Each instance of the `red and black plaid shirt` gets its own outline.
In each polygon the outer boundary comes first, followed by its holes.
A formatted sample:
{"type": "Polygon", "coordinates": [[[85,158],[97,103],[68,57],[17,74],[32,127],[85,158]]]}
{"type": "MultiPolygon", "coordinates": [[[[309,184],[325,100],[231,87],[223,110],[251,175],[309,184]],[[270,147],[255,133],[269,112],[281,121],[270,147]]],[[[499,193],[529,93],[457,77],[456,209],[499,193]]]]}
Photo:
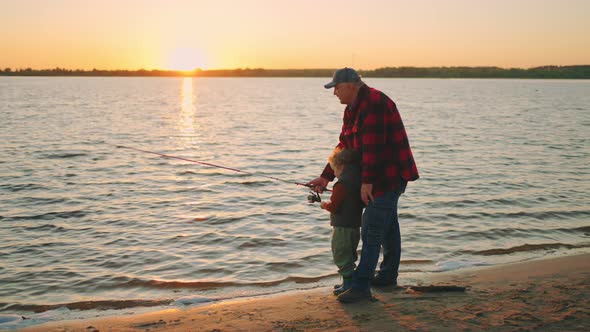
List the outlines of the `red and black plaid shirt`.
{"type": "MultiPolygon", "coordinates": [[[[344,112],[342,129],[340,134],[338,148],[352,149],[362,152],[362,184],[373,184],[373,195],[377,197],[400,186],[404,182],[417,180],[419,176],[404,126],[400,115],[394,102],[383,93],[364,84],[360,89],[356,99],[352,104],[347,106],[344,112]]],[[[321,176],[331,181],[336,177],[328,162],[321,176]]]]}

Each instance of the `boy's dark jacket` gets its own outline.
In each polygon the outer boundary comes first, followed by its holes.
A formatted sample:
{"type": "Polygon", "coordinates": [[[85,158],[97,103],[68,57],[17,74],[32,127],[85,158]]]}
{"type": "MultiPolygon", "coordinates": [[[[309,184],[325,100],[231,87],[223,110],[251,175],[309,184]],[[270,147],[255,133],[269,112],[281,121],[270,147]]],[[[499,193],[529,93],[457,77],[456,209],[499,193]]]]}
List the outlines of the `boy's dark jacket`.
{"type": "Polygon", "coordinates": [[[362,212],[364,205],[360,197],[361,179],[361,168],[359,164],[348,164],[345,165],[341,175],[334,186],[343,186],[345,190],[344,200],[338,204],[338,208],[330,214],[331,226],[346,227],[361,227],[362,212]]]}

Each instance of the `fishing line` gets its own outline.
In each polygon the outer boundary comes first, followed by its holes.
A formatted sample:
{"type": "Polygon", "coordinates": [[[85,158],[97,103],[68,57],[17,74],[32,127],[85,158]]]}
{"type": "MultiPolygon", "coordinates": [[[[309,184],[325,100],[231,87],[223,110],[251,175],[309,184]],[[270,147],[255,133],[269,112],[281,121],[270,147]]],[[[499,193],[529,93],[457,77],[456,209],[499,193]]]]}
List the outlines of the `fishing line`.
{"type": "MultiPolygon", "coordinates": [[[[312,188],[312,186],[304,183],[288,181],[276,177],[259,174],[245,171],[234,168],[214,164],[186,158],[171,155],[150,151],[127,146],[121,145],[117,145],[108,143],[104,143],[106,144],[117,147],[136,151],[146,153],[157,155],[163,157],[185,161],[202,165],[228,170],[241,173],[265,178],[286,183],[293,184],[300,186],[303,186],[308,188],[312,188]]],[[[332,190],[325,188],[321,188],[325,191],[330,191],[332,190]]]]}

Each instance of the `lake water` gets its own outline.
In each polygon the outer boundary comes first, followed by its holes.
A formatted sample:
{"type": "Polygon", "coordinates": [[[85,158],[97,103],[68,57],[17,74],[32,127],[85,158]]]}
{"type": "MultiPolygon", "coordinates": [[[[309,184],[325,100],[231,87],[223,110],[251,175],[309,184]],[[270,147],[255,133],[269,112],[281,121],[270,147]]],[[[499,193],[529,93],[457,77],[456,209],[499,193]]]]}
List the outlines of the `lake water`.
{"type": "MultiPolygon", "coordinates": [[[[305,182],[319,175],[338,137],[343,108],[331,91],[322,87],[330,78],[47,78],[1,77],[0,86],[0,311],[27,316],[29,323],[84,315],[84,311],[107,308],[127,309],[150,306],[176,306],[330,285],[337,281],[336,269],[331,260],[329,215],[316,204],[307,204],[307,189],[291,182],[305,182]],[[283,182],[115,147],[123,145],[234,168],[287,181],[283,182]]],[[[396,101],[406,127],[421,177],[409,185],[399,209],[403,244],[400,284],[419,282],[420,275],[465,267],[528,260],[546,256],[590,252],[590,81],[559,80],[365,79],[396,101]]]]}

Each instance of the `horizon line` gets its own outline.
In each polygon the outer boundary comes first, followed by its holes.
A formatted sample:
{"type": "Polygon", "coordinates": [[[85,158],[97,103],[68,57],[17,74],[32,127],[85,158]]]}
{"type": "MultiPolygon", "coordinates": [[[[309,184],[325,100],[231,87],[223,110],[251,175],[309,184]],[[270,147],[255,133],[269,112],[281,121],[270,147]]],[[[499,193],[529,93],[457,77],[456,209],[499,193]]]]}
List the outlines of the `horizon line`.
{"type": "MultiPolygon", "coordinates": [[[[70,68],[57,66],[52,68],[41,68],[23,67],[13,68],[9,66],[0,65],[0,72],[10,69],[12,71],[81,71],[85,72],[102,71],[126,71],[135,72],[144,71],[153,72],[157,71],[164,72],[193,73],[197,72],[220,71],[252,70],[279,71],[290,71],[313,70],[317,71],[332,70],[337,70],[337,67],[329,68],[276,68],[254,67],[218,68],[203,68],[197,67],[189,70],[154,68],[148,69],[144,68],[132,69],[126,69],[122,68],[114,69],[104,69],[94,68],[90,69],[74,68],[70,68]]],[[[455,65],[457,66],[390,66],[378,67],[374,69],[368,69],[354,68],[358,71],[368,72],[386,69],[406,68],[421,69],[448,68],[469,68],[474,69],[489,68],[507,70],[527,70],[540,68],[582,67],[590,66],[590,64],[556,65],[551,64],[531,67],[504,67],[491,65],[471,66],[455,65]]],[[[353,68],[351,65],[346,67],[353,68]]]]}

